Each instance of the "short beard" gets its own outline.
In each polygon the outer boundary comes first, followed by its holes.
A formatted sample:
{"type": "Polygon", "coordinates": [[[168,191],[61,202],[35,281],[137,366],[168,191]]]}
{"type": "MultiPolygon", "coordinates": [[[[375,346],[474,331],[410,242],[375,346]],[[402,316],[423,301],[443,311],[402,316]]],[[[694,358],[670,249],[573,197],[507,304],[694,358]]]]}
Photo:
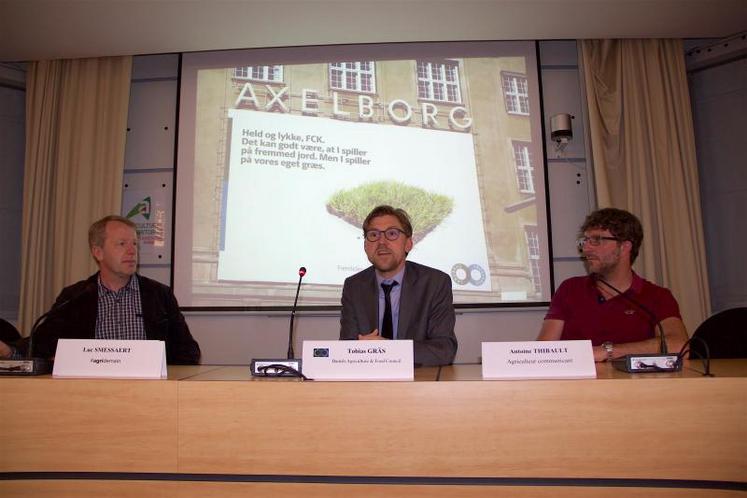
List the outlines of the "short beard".
{"type": "Polygon", "coordinates": [[[588,260],[584,259],[583,263],[585,270],[588,275],[596,275],[605,279],[612,274],[619,264],[620,260],[619,259],[613,264],[603,263],[598,260],[594,260],[599,264],[599,268],[596,270],[592,270],[592,263],[588,260]]]}

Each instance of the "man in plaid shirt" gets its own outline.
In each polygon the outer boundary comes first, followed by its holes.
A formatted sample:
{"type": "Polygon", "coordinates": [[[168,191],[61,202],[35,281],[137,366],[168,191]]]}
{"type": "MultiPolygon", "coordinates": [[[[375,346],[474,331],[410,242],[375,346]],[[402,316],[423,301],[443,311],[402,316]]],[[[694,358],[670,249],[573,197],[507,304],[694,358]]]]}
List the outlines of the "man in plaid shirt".
{"type": "MultiPolygon", "coordinates": [[[[88,339],[163,340],[166,344],[167,362],[171,364],[198,364],[201,354],[199,346],[192,336],[170,288],[136,273],[138,245],[137,235],[134,223],[122,216],[108,216],[92,224],[89,230],[89,244],[91,252],[99,267],[99,272],[84,280],[65,288],[58,297],[47,320],[36,331],[33,344],[34,356],[49,358],[54,356],[58,338],[88,339]]],[[[17,351],[11,353],[19,354],[27,345],[27,341],[22,341],[17,351]]],[[[5,344],[0,344],[0,355],[3,351],[5,344]]]]}

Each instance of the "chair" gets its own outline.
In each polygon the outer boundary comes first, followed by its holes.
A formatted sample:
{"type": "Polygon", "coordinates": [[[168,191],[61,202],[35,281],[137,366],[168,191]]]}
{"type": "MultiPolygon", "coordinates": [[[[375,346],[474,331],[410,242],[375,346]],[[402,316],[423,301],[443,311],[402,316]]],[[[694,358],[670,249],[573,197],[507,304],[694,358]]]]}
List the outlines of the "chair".
{"type": "Polygon", "coordinates": [[[14,343],[20,339],[22,339],[17,329],[10,323],[4,319],[0,318],[0,341],[10,344],[14,343]]]}
{"type": "MultiPolygon", "coordinates": [[[[693,338],[700,338],[708,344],[710,358],[747,358],[747,307],[741,307],[718,312],[707,319],[694,331],[693,338]]],[[[690,343],[690,359],[706,357],[705,348],[700,341],[695,340],[690,343]]]]}

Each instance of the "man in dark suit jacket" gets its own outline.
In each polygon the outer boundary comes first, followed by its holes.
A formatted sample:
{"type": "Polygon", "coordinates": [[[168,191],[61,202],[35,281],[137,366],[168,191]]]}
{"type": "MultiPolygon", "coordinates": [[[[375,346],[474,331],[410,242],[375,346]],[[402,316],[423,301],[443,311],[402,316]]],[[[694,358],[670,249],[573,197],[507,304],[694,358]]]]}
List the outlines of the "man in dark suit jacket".
{"type": "MultiPolygon", "coordinates": [[[[198,364],[201,354],[199,346],[192,336],[171,289],[160,283],[137,274],[137,236],[134,224],[128,219],[118,216],[108,216],[92,224],[89,230],[89,244],[91,252],[99,267],[99,271],[87,279],[65,288],[59,295],[47,320],[34,333],[33,354],[38,357],[50,358],[55,355],[58,339],[144,339],[165,341],[167,362],[173,364],[198,364]]],[[[28,339],[16,343],[16,351],[8,352],[15,355],[28,349],[28,339]]]]}
{"type": "Polygon", "coordinates": [[[407,213],[403,210],[384,205],[374,208],[363,223],[364,239],[364,249],[372,266],[346,279],[343,289],[340,340],[356,340],[412,339],[414,344],[414,363],[425,365],[444,365],[453,362],[458,346],[454,331],[455,319],[450,277],[439,270],[405,260],[412,247],[412,226],[407,213]]]}
{"type": "MultiPolygon", "coordinates": [[[[180,311],[175,297],[169,287],[141,275],[137,275],[137,284],[139,288],[145,339],[165,341],[167,361],[170,364],[198,364],[201,353],[198,343],[192,337],[183,315],[180,311]]],[[[89,278],[67,287],[59,294],[53,307],[68,302],[60,312],[41,325],[35,334],[33,346],[35,357],[49,358],[54,356],[58,338],[77,339],[95,339],[98,302],[98,280],[100,273],[97,272],[89,278]]]]}

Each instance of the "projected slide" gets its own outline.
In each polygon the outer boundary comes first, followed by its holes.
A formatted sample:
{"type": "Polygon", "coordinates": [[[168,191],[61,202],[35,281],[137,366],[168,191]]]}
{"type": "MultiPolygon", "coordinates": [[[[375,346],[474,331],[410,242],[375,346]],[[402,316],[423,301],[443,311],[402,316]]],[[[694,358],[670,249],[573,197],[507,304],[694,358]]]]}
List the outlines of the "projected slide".
{"type": "Polygon", "coordinates": [[[532,44],[459,44],[398,45],[396,51],[382,47],[348,47],[342,60],[335,52],[341,48],[285,49],[184,55],[178,160],[174,277],[176,297],[186,307],[288,307],[292,302],[300,265],[308,269],[300,305],[338,306],[344,279],[370,266],[363,251],[362,220],[379,203],[406,209],[412,218],[414,247],[407,259],[438,268],[451,276],[456,303],[495,305],[519,302],[537,302],[549,300],[549,264],[536,66],[532,44]]]}
{"type": "MultiPolygon", "coordinates": [[[[467,262],[487,271],[487,255],[474,160],[472,135],[442,131],[367,125],[364,130],[356,123],[282,114],[271,114],[235,109],[228,112],[232,119],[224,246],[219,254],[218,280],[293,282],[297,280],[293,267],[302,265],[315,270],[306,276],[309,283],[338,284],[353,272],[369,266],[361,248],[361,228],[355,213],[370,210],[371,198],[391,202],[391,195],[398,191],[397,205],[405,206],[416,221],[427,216],[439,206],[441,215],[427,233],[420,231],[411,256],[449,273],[455,264],[467,262]],[[292,204],[296,209],[285,209],[292,204]]],[[[490,280],[468,283],[469,288],[490,290],[490,280]]]]}

